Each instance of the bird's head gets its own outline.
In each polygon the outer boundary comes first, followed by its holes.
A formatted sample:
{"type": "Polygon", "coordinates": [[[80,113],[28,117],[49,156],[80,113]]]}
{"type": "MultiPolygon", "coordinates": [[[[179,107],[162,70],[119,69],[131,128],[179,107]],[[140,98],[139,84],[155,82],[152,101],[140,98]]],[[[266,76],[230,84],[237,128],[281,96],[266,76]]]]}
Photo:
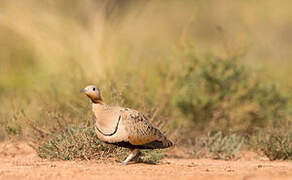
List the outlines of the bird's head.
{"type": "Polygon", "coordinates": [[[89,85],[87,86],[83,89],[80,91],[89,97],[93,103],[104,104],[101,94],[100,90],[97,86],[93,85],[89,85]]]}

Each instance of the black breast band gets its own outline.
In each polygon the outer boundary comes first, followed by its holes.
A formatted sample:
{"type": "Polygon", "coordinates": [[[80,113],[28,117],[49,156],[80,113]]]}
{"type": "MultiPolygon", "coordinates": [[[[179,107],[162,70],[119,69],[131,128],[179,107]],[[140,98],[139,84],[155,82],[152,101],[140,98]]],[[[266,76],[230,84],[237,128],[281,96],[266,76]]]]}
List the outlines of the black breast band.
{"type": "Polygon", "coordinates": [[[100,133],[105,136],[111,136],[115,134],[117,132],[121,117],[121,115],[120,115],[116,126],[114,131],[111,133],[106,133],[102,132],[95,124],[95,129],[100,133]]]}

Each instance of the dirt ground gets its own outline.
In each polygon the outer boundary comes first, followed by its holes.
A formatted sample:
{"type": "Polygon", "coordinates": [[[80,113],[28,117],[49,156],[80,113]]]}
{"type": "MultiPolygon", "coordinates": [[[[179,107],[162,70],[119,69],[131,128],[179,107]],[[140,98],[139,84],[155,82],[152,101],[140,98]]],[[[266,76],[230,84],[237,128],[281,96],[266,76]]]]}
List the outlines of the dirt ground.
{"type": "Polygon", "coordinates": [[[186,159],[166,158],[156,165],[142,164],[132,164],[125,166],[121,166],[112,161],[105,162],[87,161],[50,161],[41,159],[36,155],[34,151],[27,143],[21,142],[6,142],[0,144],[0,179],[15,179],[19,180],[26,179],[32,180],[37,179],[55,180],[60,179],[68,179],[72,180],[79,179],[112,179],[125,180],[140,179],[151,180],[166,179],[170,180],[209,179],[229,180],[238,179],[242,180],[267,179],[292,179],[292,162],[276,161],[272,162],[266,159],[260,159],[250,152],[243,153],[243,158],[233,161],[228,161],[205,159],[186,159]]]}

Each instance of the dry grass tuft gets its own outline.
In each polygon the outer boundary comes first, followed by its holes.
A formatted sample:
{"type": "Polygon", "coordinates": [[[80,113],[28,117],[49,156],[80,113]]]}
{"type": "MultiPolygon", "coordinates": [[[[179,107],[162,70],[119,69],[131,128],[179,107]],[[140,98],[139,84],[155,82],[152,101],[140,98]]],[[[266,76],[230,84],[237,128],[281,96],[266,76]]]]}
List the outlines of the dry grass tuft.
{"type": "MultiPolygon", "coordinates": [[[[122,148],[114,145],[106,144],[100,141],[97,137],[95,132],[93,128],[88,126],[76,126],[62,130],[55,130],[48,132],[35,128],[35,138],[33,141],[32,147],[35,149],[40,157],[46,159],[74,160],[107,160],[114,159],[118,161],[122,161],[127,156],[130,151],[126,148],[122,148]]],[[[149,163],[153,164],[160,160],[164,157],[164,150],[143,150],[140,156],[135,160],[138,162],[145,163],[149,163]]]]}
{"type": "MultiPolygon", "coordinates": [[[[98,160],[107,158],[111,158],[113,157],[122,159],[128,151],[125,149],[114,146],[108,145],[98,140],[98,139],[92,127],[78,126],[76,127],[72,127],[64,130],[58,131],[53,131],[48,134],[42,138],[37,138],[34,142],[34,146],[37,151],[38,155],[42,158],[47,159],[75,160],[77,159],[82,160],[91,160],[93,159],[98,160]]],[[[40,135],[36,137],[41,137],[40,135]]]]}
{"type": "Polygon", "coordinates": [[[292,134],[291,130],[284,130],[280,131],[278,130],[274,130],[272,131],[263,131],[258,137],[258,143],[257,148],[261,151],[271,160],[292,160],[292,134]]]}

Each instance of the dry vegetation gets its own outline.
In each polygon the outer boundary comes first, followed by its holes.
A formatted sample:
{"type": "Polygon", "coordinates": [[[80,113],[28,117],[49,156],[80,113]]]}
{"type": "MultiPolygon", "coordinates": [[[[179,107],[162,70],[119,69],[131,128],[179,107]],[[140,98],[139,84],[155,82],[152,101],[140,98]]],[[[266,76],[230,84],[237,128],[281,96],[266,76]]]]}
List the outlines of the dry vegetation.
{"type": "MultiPolygon", "coordinates": [[[[151,1],[137,2],[128,0],[124,1],[87,0],[83,1],[50,0],[40,1],[35,0],[15,1],[3,0],[0,5],[0,102],[0,136],[2,140],[9,138],[32,138],[40,156],[48,159],[57,158],[66,160],[99,158],[111,156],[118,157],[124,150],[106,146],[97,140],[91,130],[93,120],[87,100],[78,91],[87,84],[97,84],[102,90],[107,103],[135,108],[143,112],[155,124],[165,130],[168,135],[180,145],[190,145],[197,157],[202,157],[197,153],[203,151],[206,156],[218,159],[232,159],[240,148],[250,148],[256,146],[255,150],[261,150],[271,159],[292,159],[291,150],[290,135],[281,135],[259,136],[258,132],[264,134],[273,130],[289,126],[291,118],[291,66],[291,31],[292,27],[289,17],[292,5],[290,1],[238,1],[230,3],[226,0],[221,2],[213,1],[151,1]]],[[[152,154],[144,153],[147,162],[155,162],[163,157],[160,151],[152,154]]]]}

